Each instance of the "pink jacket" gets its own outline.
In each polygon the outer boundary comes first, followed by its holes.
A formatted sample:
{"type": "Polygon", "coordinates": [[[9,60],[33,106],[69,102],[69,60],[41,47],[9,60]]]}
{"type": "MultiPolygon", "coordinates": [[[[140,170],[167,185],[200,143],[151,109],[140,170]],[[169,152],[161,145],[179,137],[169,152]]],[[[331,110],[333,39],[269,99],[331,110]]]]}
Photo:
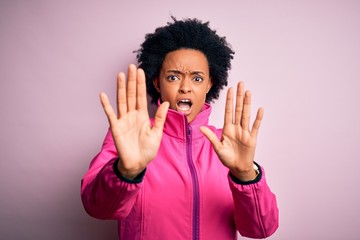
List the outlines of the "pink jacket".
{"type": "MultiPolygon", "coordinates": [[[[175,111],[169,110],[164,128],[164,132],[160,148],[156,157],[147,167],[145,171],[136,179],[131,181],[122,177],[116,168],[117,154],[110,131],[106,136],[101,151],[92,161],[88,170],[81,183],[81,197],[87,213],[96,218],[103,219],[114,219],[118,221],[119,240],[146,239],[190,239],[219,240],[236,239],[236,229],[244,236],[254,238],[264,238],[274,233],[278,226],[278,210],[275,196],[270,190],[266,182],[265,175],[262,168],[257,179],[249,183],[235,183],[237,181],[221,163],[213,149],[211,144],[199,130],[200,126],[207,125],[211,109],[210,105],[205,104],[202,111],[189,125],[185,116],[175,111]]],[[[220,138],[222,130],[209,126],[220,138]]]]}

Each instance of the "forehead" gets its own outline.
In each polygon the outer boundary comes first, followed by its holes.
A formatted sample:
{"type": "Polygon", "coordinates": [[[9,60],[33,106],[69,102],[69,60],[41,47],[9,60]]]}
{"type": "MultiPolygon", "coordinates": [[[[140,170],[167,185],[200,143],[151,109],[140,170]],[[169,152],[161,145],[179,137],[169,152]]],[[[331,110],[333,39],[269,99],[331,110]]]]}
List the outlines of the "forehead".
{"type": "Polygon", "coordinates": [[[178,70],[184,72],[203,71],[201,72],[207,73],[209,72],[209,68],[207,59],[205,55],[201,51],[192,49],[180,49],[168,53],[166,56],[162,65],[162,70],[178,70]]]}

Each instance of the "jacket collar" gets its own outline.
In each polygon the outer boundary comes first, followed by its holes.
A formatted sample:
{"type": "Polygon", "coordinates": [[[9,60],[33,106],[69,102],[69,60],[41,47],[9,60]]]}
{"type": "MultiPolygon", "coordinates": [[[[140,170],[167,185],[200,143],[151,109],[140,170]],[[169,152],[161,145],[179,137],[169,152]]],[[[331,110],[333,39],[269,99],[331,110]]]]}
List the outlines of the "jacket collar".
{"type": "Polygon", "coordinates": [[[168,111],[166,119],[164,126],[164,133],[172,137],[184,140],[186,140],[187,133],[189,128],[191,129],[192,140],[193,139],[204,137],[203,133],[199,130],[201,126],[207,126],[208,124],[209,117],[211,113],[212,108],[210,104],[205,103],[202,108],[201,112],[196,116],[192,122],[188,123],[186,116],[183,114],[174,110],[170,109],[168,111]]]}

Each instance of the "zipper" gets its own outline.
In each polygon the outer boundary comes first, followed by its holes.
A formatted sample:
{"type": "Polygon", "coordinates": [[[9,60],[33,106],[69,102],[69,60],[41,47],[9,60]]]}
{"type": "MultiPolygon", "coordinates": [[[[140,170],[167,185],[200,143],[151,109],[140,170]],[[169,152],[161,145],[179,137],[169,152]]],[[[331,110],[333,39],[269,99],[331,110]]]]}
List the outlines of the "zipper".
{"type": "Polygon", "coordinates": [[[192,232],[192,240],[196,240],[200,239],[200,219],[199,221],[200,215],[200,208],[199,185],[198,178],[196,170],[195,165],[192,158],[192,153],[191,149],[192,145],[192,137],[191,139],[192,130],[191,126],[188,123],[186,118],[185,116],[186,128],[186,139],[187,139],[186,143],[186,147],[187,161],[190,171],[192,180],[193,188],[193,205],[192,232]]]}

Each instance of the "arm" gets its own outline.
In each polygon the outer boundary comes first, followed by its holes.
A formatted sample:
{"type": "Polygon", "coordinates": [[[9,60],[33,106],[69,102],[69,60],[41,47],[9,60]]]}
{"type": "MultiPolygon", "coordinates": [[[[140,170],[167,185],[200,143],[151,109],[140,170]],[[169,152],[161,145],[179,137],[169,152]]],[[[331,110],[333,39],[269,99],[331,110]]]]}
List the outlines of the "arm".
{"type": "Polygon", "coordinates": [[[120,177],[120,173],[118,173],[114,167],[118,163],[118,158],[114,143],[110,131],[109,131],[106,136],[100,153],[95,156],[90,165],[89,169],[81,181],[81,197],[84,207],[88,214],[96,218],[103,219],[123,219],[128,215],[135,201],[136,195],[140,191],[142,183],[141,182],[143,175],[140,175],[139,178],[132,182],[120,177]]]}
{"type": "Polygon", "coordinates": [[[160,105],[155,115],[154,124],[151,124],[147,108],[146,89],[145,75],[142,69],[136,69],[135,65],[130,65],[128,69],[128,76],[126,81],[124,72],[118,75],[117,88],[117,115],[114,111],[106,94],[102,92],[100,96],[102,105],[110,125],[110,130],[106,137],[101,152],[96,156],[92,162],[89,170],[82,181],[82,200],[86,210],[91,215],[95,217],[104,219],[113,218],[121,218],[126,217],[135,202],[136,196],[141,186],[141,181],[148,163],[155,159],[162,137],[163,127],[169,105],[167,101],[160,105]]]}
{"type": "Polygon", "coordinates": [[[258,109],[255,121],[250,129],[250,121],[251,95],[250,91],[244,91],[244,86],[242,82],[237,85],[236,102],[235,111],[233,108],[233,88],[228,89],[225,110],[224,125],[220,141],[215,133],[205,126],[200,129],[209,140],[223,165],[229,169],[229,180],[231,189],[233,194],[235,209],[235,223],[240,233],[248,237],[263,238],[268,236],[276,230],[278,225],[278,212],[275,197],[271,192],[266,182],[262,169],[260,167],[260,173],[258,176],[254,169],[254,160],[257,138],[258,133],[263,116],[263,108],[258,109]]]}
{"type": "Polygon", "coordinates": [[[265,238],[273,234],[278,229],[278,209],[275,195],[271,191],[266,181],[264,169],[259,166],[260,172],[255,180],[248,182],[243,182],[236,178],[230,173],[228,178],[233,197],[235,210],[235,223],[238,230],[242,236],[253,238],[265,238]]]}

